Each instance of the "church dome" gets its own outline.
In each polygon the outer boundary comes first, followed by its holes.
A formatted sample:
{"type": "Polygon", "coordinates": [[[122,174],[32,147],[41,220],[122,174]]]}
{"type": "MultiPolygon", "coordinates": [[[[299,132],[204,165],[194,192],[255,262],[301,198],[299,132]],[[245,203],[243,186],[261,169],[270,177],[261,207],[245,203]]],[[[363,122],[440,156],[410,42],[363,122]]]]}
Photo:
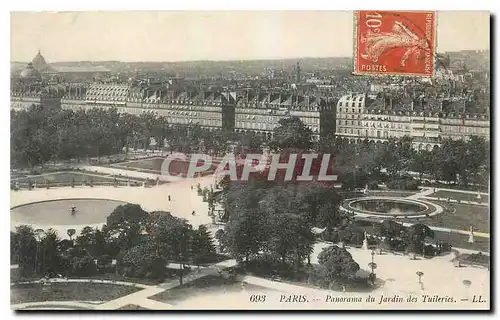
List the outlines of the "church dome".
{"type": "Polygon", "coordinates": [[[41,76],[39,72],[34,68],[32,63],[28,63],[28,65],[20,74],[20,78],[24,81],[35,81],[33,82],[39,81],[41,80],[41,76]]]}
{"type": "Polygon", "coordinates": [[[37,55],[33,58],[32,63],[35,68],[39,70],[44,68],[46,65],[47,64],[43,56],[42,56],[40,51],[38,51],[37,55]]]}

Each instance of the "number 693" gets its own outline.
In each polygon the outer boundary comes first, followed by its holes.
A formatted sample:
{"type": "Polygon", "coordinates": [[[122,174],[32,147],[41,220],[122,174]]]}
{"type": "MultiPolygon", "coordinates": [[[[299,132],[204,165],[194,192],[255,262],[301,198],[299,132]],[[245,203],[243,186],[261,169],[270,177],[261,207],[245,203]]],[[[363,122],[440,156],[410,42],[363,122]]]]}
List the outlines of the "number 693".
{"type": "Polygon", "coordinates": [[[251,295],[250,298],[250,302],[265,302],[266,300],[266,295],[251,295]]]}

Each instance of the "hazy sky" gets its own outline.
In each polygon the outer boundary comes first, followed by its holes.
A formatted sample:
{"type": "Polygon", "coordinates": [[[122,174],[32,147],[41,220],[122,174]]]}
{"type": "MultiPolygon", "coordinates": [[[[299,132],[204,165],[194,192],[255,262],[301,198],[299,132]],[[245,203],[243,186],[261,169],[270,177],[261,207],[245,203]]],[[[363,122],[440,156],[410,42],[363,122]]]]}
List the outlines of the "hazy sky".
{"type": "MultiPolygon", "coordinates": [[[[254,59],[316,57],[351,56],[353,49],[353,13],[345,11],[189,11],[178,12],[156,11],[142,12],[124,11],[120,12],[77,12],[55,13],[17,12],[11,14],[11,61],[31,61],[39,49],[48,62],[86,60],[157,61],[254,59]]],[[[438,52],[468,49],[489,49],[490,36],[489,13],[482,11],[439,11],[437,21],[437,34],[438,52]]]]}

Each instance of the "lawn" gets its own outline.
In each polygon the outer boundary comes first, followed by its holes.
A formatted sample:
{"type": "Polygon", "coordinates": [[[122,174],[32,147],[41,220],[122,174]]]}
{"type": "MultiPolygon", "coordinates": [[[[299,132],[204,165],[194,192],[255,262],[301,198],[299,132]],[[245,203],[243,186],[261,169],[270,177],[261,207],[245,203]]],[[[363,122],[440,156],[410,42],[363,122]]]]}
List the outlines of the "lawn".
{"type": "Polygon", "coordinates": [[[136,292],[141,289],[136,287],[110,284],[94,283],[53,283],[44,290],[44,286],[38,282],[33,284],[18,284],[11,286],[11,304],[48,301],[109,301],[136,292]]]}
{"type": "MultiPolygon", "coordinates": [[[[450,243],[454,247],[462,248],[481,251],[490,252],[490,239],[486,238],[474,237],[475,243],[471,244],[468,241],[469,236],[465,234],[461,234],[439,231],[434,231],[435,239],[437,241],[450,243]]],[[[436,226],[436,220],[440,215],[434,217],[422,219],[406,219],[406,222],[417,223],[423,223],[432,226],[436,226]]],[[[364,219],[356,218],[361,228],[369,234],[373,233],[373,227],[368,219],[364,219]]],[[[403,219],[398,219],[397,222],[404,222],[403,219]]],[[[445,226],[452,227],[448,225],[443,225],[445,226]]],[[[446,219],[452,219],[451,217],[446,219]]]]}
{"type": "MultiPolygon", "coordinates": [[[[144,159],[133,161],[120,163],[116,163],[110,166],[122,169],[134,170],[141,172],[150,173],[161,174],[162,165],[165,159],[166,158],[160,157],[155,157],[153,158],[144,159]]],[[[172,173],[187,173],[190,163],[189,161],[181,161],[173,160],[169,165],[169,171],[172,173]]],[[[216,169],[216,165],[214,163],[207,171],[214,170],[216,169]]],[[[202,166],[201,162],[197,166],[202,166]]]]}
{"type": "Polygon", "coordinates": [[[484,252],[490,252],[490,239],[486,238],[475,237],[474,240],[475,242],[471,244],[467,242],[469,237],[470,236],[461,234],[445,232],[441,231],[434,231],[435,240],[450,243],[454,247],[463,248],[465,249],[476,250],[484,252]]]}
{"type": "MultiPolygon", "coordinates": [[[[240,281],[228,279],[218,276],[209,275],[190,282],[150,297],[148,298],[150,299],[171,304],[177,304],[193,296],[206,295],[213,293],[222,293],[229,294],[243,291],[243,289],[240,281]]],[[[269,291],[269,289],[249,284],[245,284],[245,291],[260,291],[265,290],[269,291]]]]}
{"type": "Polygon", "coordinates": [[[80,279],[91,279],[102,280],[121,281],[126,282],[137,283],[147,285],[153,285],[151,286],[157,285],[165,281],[166,281],[166,279],[162,280],[155,279],[151,279],[135,278],[123,276],[119,274],[118,275],[114,273],[105,273],[107,274],[102,274],[96,275],[92,277],[85,277],[80,279]]]}
{"type": "Polygon", "coordinates": [[[442,213],[428,218],[408,219],[401,219],[401,222],[417,223],[417,222],[426,224],[430,226],[443,227],[462,230],[469,230],[470,226],[473,226],[474,230],[488,233],[490,229],[490,210],[486,207],[477,205],[457,204],[453,203],[449,204],[445,202],[429,201],[438,204],[443,207],[450,209],[442,213]]]}
{"type": "Polygon", "coordinates": [[[460,261],[461,264],[468,265],[477,265],[489,268],[490,264],[490,257],[487,255],[482,254],[478,253],[479,254],[462,254],[458,256],[456,260],[460,261]]]}
{"type": "Polygon", "coordinates": [[[441,198],[448,198],[456,200],[464,201],[468,201],[484,203],[488,203],[489,199],[489,195],[481,195],[481,199],[477,199],[477,194],[465,193],[449,191],[440,190],[428,196],[430,197],[441,198]]]}
{"type": "Polygon", "coordinates": [[[367,194],[367,196],[371,196],[400,197],[404,198],[415,194],[419,192],[420,191],[403,191],[393,190],[383,191],[373,190],[369,190],[367,194]]]}
{"type": "Polygon", "coordinates": [[[143,169],[156,171],[160,171],[164,158],[159,157],[155,157],[155,158],[144,159],[133,161],[118,163],[111,165],[113,167],[127,168],[136,169],[143,169]]]}

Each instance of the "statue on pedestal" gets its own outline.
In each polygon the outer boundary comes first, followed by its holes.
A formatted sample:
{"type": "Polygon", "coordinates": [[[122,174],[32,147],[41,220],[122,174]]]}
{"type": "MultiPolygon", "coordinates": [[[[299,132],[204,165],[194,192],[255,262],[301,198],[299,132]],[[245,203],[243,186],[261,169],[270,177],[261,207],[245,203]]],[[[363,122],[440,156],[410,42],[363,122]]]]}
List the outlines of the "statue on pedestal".
{"type": "Polygon", "coordinates": [[[367,234],[365,230],[364,234],[364,238],[363,242],[362,249],[367,250],[368,250],[368,247],[367,234]]]}
{"type": "Polygon", "coordinates": [[[470,227],[470,232],[469,236],[468,243],[474,243],[474,232],[472,224],[470,227]]]}

